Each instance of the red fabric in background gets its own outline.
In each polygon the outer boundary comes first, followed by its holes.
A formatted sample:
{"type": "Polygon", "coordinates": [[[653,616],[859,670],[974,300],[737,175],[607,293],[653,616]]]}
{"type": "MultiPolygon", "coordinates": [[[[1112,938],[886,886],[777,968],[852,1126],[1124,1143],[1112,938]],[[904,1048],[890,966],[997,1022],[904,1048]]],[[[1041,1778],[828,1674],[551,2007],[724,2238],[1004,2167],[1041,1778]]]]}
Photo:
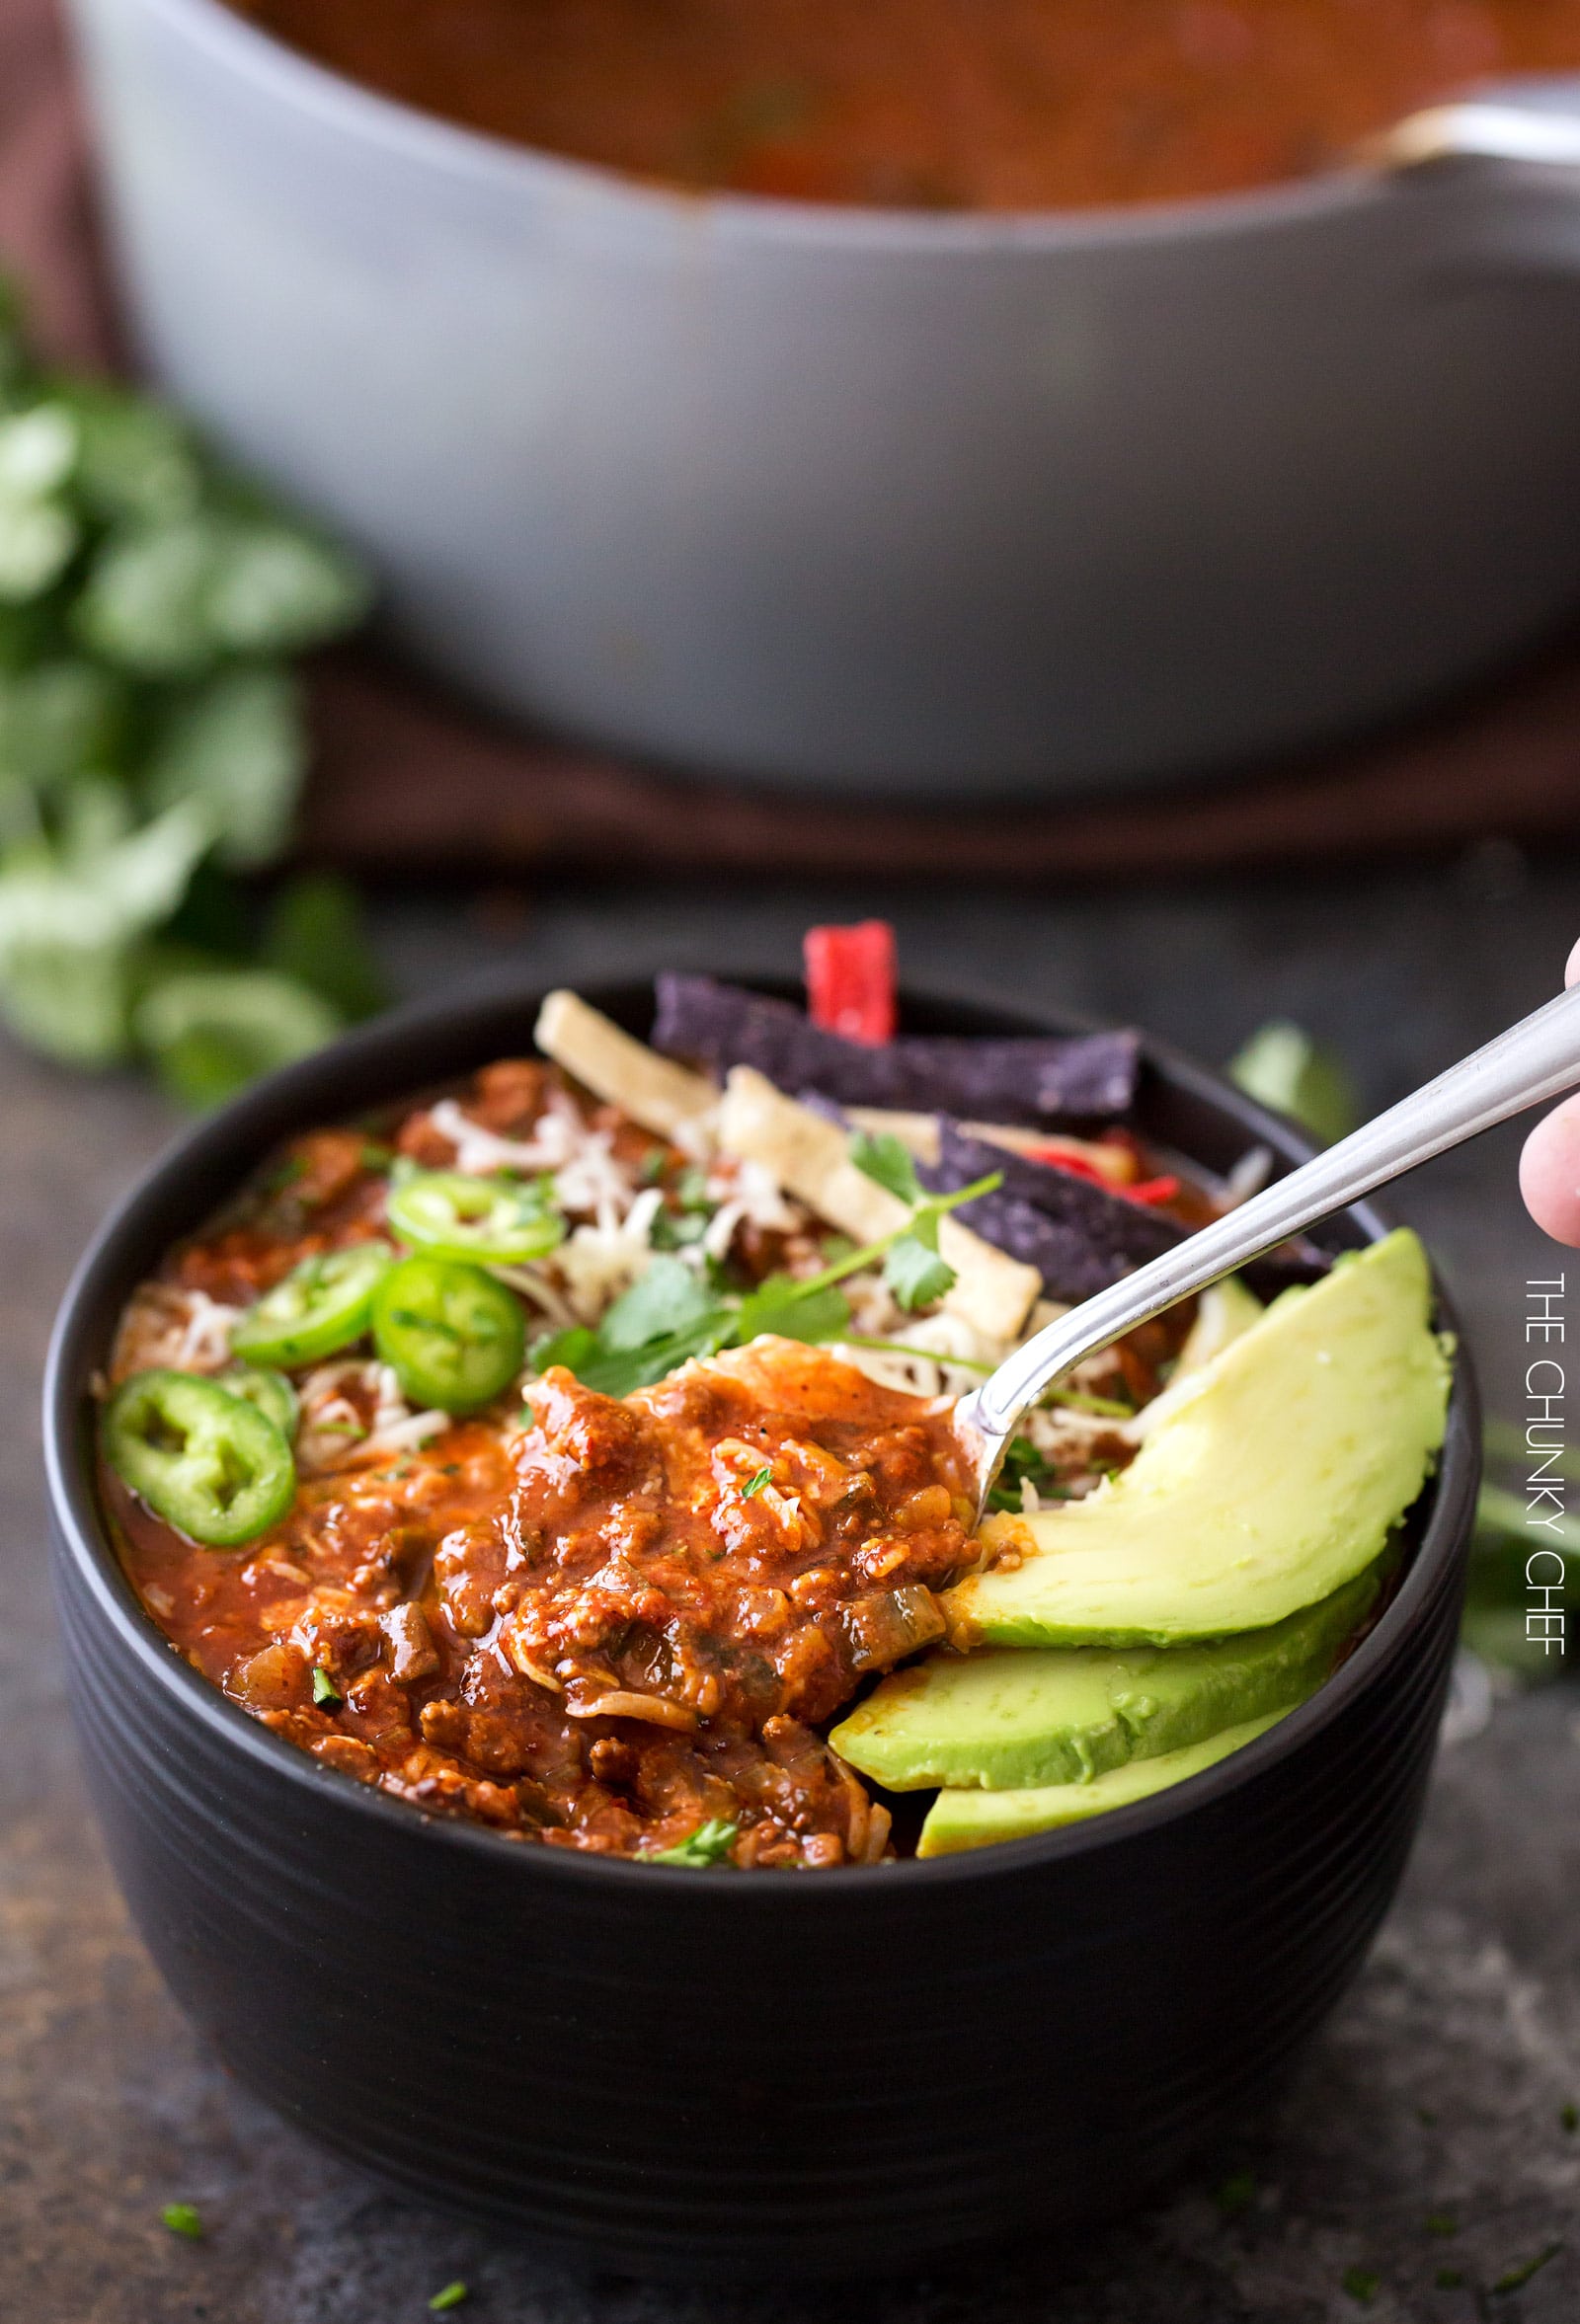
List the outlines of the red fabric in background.
{"type": "MultiPolygon", "coordinates": [[[[1312,763],[1228,782],[1014,810],[952,812],[803,801],[630,767],[574,746],[508,731],[365,650],[331,657],[313,677],[318,758],[303,832],[309,853],[364,869],[484,868],[496,875],[556,863],[651,871],[743,869],[1049,882],[1440,849],[1492,835],[1520,839],[1580,837],[1580,644],[1566,643],[1493,685],[1397,732],[1312,763]]],[[[24,282],[38,345],[53,359],[93,368],[114,367],[119,344],[94,218],[83,129],[53,0],[0,0],[0,262],[24,282]]]]}

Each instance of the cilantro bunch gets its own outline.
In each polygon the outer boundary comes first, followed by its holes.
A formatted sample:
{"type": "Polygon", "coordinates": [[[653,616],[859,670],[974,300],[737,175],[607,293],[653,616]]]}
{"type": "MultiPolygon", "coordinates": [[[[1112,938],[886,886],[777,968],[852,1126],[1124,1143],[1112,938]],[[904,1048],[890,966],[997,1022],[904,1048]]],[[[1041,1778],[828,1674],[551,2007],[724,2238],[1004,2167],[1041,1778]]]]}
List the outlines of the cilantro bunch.
{"type": "Polygon", "coordinates": [[[890,1234],[864,1247],[846,1249],[811,1278],[770,1277],[750,1290],[731,1289],[676,1256],[660,1251],[641,1278],[609,1307],[596,1328],[575,1326],[539,1341],[531,1352],[535,1371],[564,1365],[587,1386],[617,1399],[661,1379],[689,1359],[747,1344],[765,1333],[817,1345],[845,1338],[852,1320],[848,1301],[837,1286],[846,1278],[882,1262],[885,1282],[908,1312],[934,1303],[954,1285],[955,1272],[938,1254],[938,1221],[948,1212],[998,1187],[1002,1174],[992,1173],[963,1189],[940,1197],[923,1194],[908,1154],[897,1138],[856,1133],[849,1151],[855,1165],[907,1204],[908,1216],[890,1234]]]}
{"type": "Polygon", "coordinates": [[[276,862],[288,841],[306,757],[301,707],[288,659],[358,623],[368,606],[368,582],[355,561],[209,459],[183,422],[157,403],[115,386],[51,375],[29,361],[14,303],[0,287],[0,1016],[24,1042],[68,1064],[97,1068],[143,1055],[184,1101],[211,1103],[260,1071],[312,1047],[379,1000],[351,894],[335,882],[294,882],[259,921],[241,880],[276,862]]]}

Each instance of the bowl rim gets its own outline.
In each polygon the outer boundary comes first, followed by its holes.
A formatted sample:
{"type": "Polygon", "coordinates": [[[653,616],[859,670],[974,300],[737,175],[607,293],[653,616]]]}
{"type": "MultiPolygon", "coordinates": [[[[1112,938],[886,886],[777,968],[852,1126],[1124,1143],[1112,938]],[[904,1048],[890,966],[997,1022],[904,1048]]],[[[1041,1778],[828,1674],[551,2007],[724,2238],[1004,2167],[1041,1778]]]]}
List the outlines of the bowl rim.
{"type": "MultiPolygon", "coordinates": [[[[1303,179],[1146,202],[949,213],[675,187],[471,126],[391,97],[307,54],[218,0],[140,0],[141,5],[263,91],[410,159],[511,190],[606,204],[692,228],[699,220],[731,239],[834,249],[957,252],[1142,244],[1282,229],[1354,213],[1404,193],[1391,172],[1377,164],[1354,160],[1303,179]]],[[[103,4],[124,8],[130,0],[103,0],[103,4]]]]}
{"type": "MultiPolygon", "coordinates": [[[[123,1273],[122,1254],[181,1182],[241,1143],[253,1146],[255,1162],[278,1138],[323,1117],[321,1091],[343,1065],[395,1066],[408,1040],[432,1038],[473,1016],[515,1010],[524,1025],[549,986],[534,972],[508,969],[465,980],[439,997],[397,1008],[252,1085],[235,1100],[177,1134],[107,1213],[73,1272],[52,1328],[43,1380],[41,1424],[48,1509],[58,1554],[67,1558],[116,1641],[174,1705],[289,1790],[306,1784],[330,1807],[391,1822],[389,1830],[518,1868],[522,1878],[615,1884],[615,1896],[635,1873],[692,1892],[700,1876],[718,1898],[769,1896],[776,1909],[817,1909],[803,1900],[834,1892],[896,1896],[908,1888],[977,1880],[1146,1839],[1196,1812],[1211,1810],[1304,1748],[1399,1658],[1466,1551],[1480,1470],[1478,1391],[1462,1336],[1455,1332],[1453,1383],[1444,1445],[1425,1490],[1433,1499],[1419,1541],[1392,1600],[1359,1647],[1314,1694],[1250,1743],[1155,1796],[1051,1831],[938,1857],[840,1869],[832,1880],[740,1879],[729,1866],[694,1870],[526,1843],[467,1819],[433,1815],[319,1761],[252,1718],[178,1654],[138,1600],[104,1524],[83,1446],[84,1395],[103,1349],[91,1329],[106,1283],[123,1273]]],[[[1234,1120],[1292,1165],[1314,1150],[1303,1133],[1173,1046],[1143,1033],[1141,1057],[1181,1094],[1234,1120]]],[[[1075,1034],[1102,1029],[1099,1021],[1070,1010],[1030,1006],[983,986],[952,984],[946,988],[902,987],[901,1004],[992,1012],[1014,1030],[1075,1034]]],[[[583,980],[579,987],[593,1001],[647,980],[639,968],[583,980]]],[[[1374,1242],[1387,1225],[1369,1202],[1340,1212],[1374,1242]]],[[[716,970],[761,989],[794,990],[783,978],[716,970]]],[[[1455,1316],[1434,1274],[1441,1320],[1453,1333],[1455,1316]]],[[[400,1101],[399,1073],[392,1070],[390,1103],[400,1101]]]]}

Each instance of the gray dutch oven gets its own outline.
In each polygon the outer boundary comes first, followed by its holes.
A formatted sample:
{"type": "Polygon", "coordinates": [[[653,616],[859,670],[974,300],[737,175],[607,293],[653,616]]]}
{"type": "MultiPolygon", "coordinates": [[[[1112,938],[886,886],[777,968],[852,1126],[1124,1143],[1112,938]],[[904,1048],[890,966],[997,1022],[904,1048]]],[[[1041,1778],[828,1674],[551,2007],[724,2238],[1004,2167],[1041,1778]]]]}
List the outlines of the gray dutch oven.
{"type": "Polygon", "coordinates": [[[1580,598],[1580,83],[1512,85],[1505,104],[1450,109],[1372,166],[1259,193],[1127,211],[998,216],[901,213],[670,193],[435,121],[318,68],[207,0],[75,0],[130,316],[152,371],[231,448],[363,544],[386,579],[393,631],[422,660],[492,704],[658,760],[821,788],[952,800],[1157,778],[1318,741],[1496,662],[1580,598]]]}

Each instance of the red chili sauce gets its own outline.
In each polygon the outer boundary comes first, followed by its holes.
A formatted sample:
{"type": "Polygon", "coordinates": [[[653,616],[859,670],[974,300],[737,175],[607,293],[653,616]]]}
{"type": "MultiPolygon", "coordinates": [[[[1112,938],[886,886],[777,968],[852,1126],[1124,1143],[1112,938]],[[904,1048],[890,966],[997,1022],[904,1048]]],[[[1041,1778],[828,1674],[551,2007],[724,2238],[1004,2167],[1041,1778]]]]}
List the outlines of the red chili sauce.
{"type": "Polygon", "coordinates": [[[1300,177],[1333,166],[1359,141],[1409,111],[1501,73],[1572,71],[1580,64],[1578,0],[236,0],[255,22],[346,75],[407,103],[512,140],[695,190],[726,189],[820,201],[983,210],[1064,208],[1207,194],[1300,177]]]}
{"type": "MultiPolygon", "coordinates": [[[[875,1861],[890,1850],[890,1818],[818,1734],[864,1681],[943,1634],[935,1596],[972,1563],[972,1503],[944,1400],[900,1393],[819,1349],[762,1338],[615,1401],[555,1367],[484,1413],[447,1424],[426,1442],[299,1473],[294,1505],[279,1523],[238,1552],[199,1546],[156,1517],[104,1466],[101,1487],[131,1582],[173,1647],[260,1722],[327,1763],[428,1810],[456,1812],[522,1838],[606,1853],[654,1853],[713,1820],[738,1826],[730,1853],[737,1866],[823,1866],[875,1861]]],[[[244,1306],[307,1256],[380,1233],[391,1151],[356,1128],[304,1135],[213,1228],[180,1248],[130,1304],[112,1370],[116,1379],[172,1357],[154,1344],[185,1293],[244,1306]]],[[[670,1184],[685,1158],[536,1062],[508,1061],[482,1072],[461,1098],[466,1119],[502,1134],[528,1130],[550,1091],[648,1179],[670,1184]]],[[[1149,1327],[1114,1352],[1115,1379],[1145,1401],[1181,1327],[1149,1327]]],[[[796,1237],[741,1227],[732,1263],[750,1279],[805,1259],[796,1237]]],[[[397,1124],[392,1144],[424,1166],[448,1167],[457,1151],[423,1108],[397,1124]]],[[[370,1422],[373,1390],[358,1376],[346,1389],[352,1413],[370,1422]]],[[[1116,1437],[1111,1466],[1132,1451],[1116,1437]]]]}

